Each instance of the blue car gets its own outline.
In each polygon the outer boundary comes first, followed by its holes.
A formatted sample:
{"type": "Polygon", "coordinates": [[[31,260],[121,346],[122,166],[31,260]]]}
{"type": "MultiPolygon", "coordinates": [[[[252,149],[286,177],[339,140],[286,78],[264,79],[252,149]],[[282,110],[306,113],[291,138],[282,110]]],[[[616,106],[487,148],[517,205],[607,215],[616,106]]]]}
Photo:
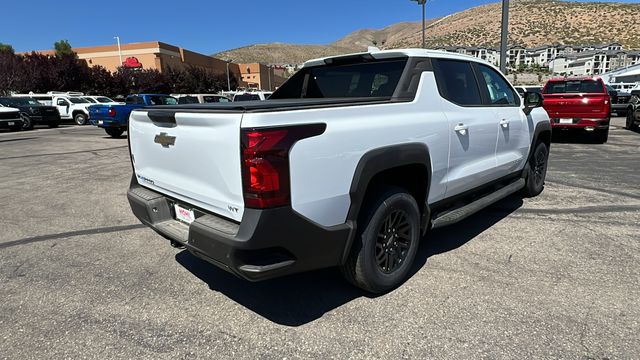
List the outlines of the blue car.
{"type": "Polygon", "coordinates": [[[127,129],[129,116],[133,109],[152,106],[167,105],[177,105],[179,101],[175,98],[164,94],[133,94],[126,98],[125,104],[109,105],[95,105],[89,106],[89,120],[91,124],[105,129],[105,132],[110,136],[116,138],[120,137],[127,129]]]}

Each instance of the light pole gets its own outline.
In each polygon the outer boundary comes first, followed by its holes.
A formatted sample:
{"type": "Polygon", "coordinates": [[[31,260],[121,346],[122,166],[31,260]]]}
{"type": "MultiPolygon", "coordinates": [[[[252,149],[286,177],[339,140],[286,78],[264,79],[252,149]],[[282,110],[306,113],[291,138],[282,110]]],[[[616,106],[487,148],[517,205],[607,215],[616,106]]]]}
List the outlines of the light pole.
{"type": "Polygon", "coordinates": [[[422,48],[426,48],[425,31],[426,33],[426,0],[410,0],[416,2],[420,5],[422,6],[422,48]]]}
{"type": "Polygon", "coordinates": [[[120,40],[119,36],[114,36],[114,40],[115,38],[117,41],[118,51],[119,57],[120,65],[121,67],[123,63],[122,56],[120,40]]]}
{"type": "Polygon", "coordinates": [[[509,5],[509,0],[502,0],[502,12],[501,35],[500,58],[500,69],[502,73],[506,75],[507,57],[508,35],[508,27],[509,5]]]}
{"type": "Polygon", "coordinates": [[[229,93],[231,91],[230,80],[229,65],[232,61],[232,59],[223,59],[226,63],[226,73],[227,77],[228,89],[229,93]]]}

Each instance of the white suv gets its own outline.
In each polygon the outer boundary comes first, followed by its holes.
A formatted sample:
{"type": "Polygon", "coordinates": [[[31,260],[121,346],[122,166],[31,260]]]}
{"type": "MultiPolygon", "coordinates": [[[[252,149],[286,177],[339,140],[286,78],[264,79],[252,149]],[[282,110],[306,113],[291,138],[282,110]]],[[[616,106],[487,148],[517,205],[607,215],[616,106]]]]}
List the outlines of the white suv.
{"type": "Polygon", "coordinates": [[[338,266],[350,282],[373,293],[385,292],[401,284],[408,275],[421,239],[432,228],[450,225],[515,192],[534,197],[543,190],[552,129],[539,93],[525,93],[523,99],[495,66],[476,58],[444,52],[411,49],[381,51],[310,60],[265,102],[173,106],[134,110],[129,118],[130,150],[134,175],[127,195],[134,214],[143,222],[177,246],[183,246],[198,257],[246,279],[257,280],[331,266],[338,266]]]}

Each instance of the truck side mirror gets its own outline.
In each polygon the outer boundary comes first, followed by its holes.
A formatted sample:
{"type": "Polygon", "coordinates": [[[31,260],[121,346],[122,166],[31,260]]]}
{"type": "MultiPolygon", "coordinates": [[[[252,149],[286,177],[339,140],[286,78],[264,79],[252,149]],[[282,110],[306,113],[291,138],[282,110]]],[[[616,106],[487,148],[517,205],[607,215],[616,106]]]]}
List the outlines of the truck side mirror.
{"type": "Polygon", "coordinates": [[[527,115],[529,115],[534,108],[541,107],[543,104],[543,98],[541,94],[536,92],[526,92],[524,95],[524,105],[523,112],[527,115]]]}

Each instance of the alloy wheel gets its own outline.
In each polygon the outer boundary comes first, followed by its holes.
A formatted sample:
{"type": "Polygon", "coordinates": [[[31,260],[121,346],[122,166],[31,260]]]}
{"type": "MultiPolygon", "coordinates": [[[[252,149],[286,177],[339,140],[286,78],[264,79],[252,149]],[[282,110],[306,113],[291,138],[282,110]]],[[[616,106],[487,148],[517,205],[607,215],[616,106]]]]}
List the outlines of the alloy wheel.
{"type": "Polygon", "coordinates": [[[411,237],[411,225],[409,221],[408,216],[403,210],[393,210],[388,214],[378,232],[375,250],[376,261],[379,269],[385,274],[389,274],[397,270],[405,260],[412,242],[411,237]]]}

